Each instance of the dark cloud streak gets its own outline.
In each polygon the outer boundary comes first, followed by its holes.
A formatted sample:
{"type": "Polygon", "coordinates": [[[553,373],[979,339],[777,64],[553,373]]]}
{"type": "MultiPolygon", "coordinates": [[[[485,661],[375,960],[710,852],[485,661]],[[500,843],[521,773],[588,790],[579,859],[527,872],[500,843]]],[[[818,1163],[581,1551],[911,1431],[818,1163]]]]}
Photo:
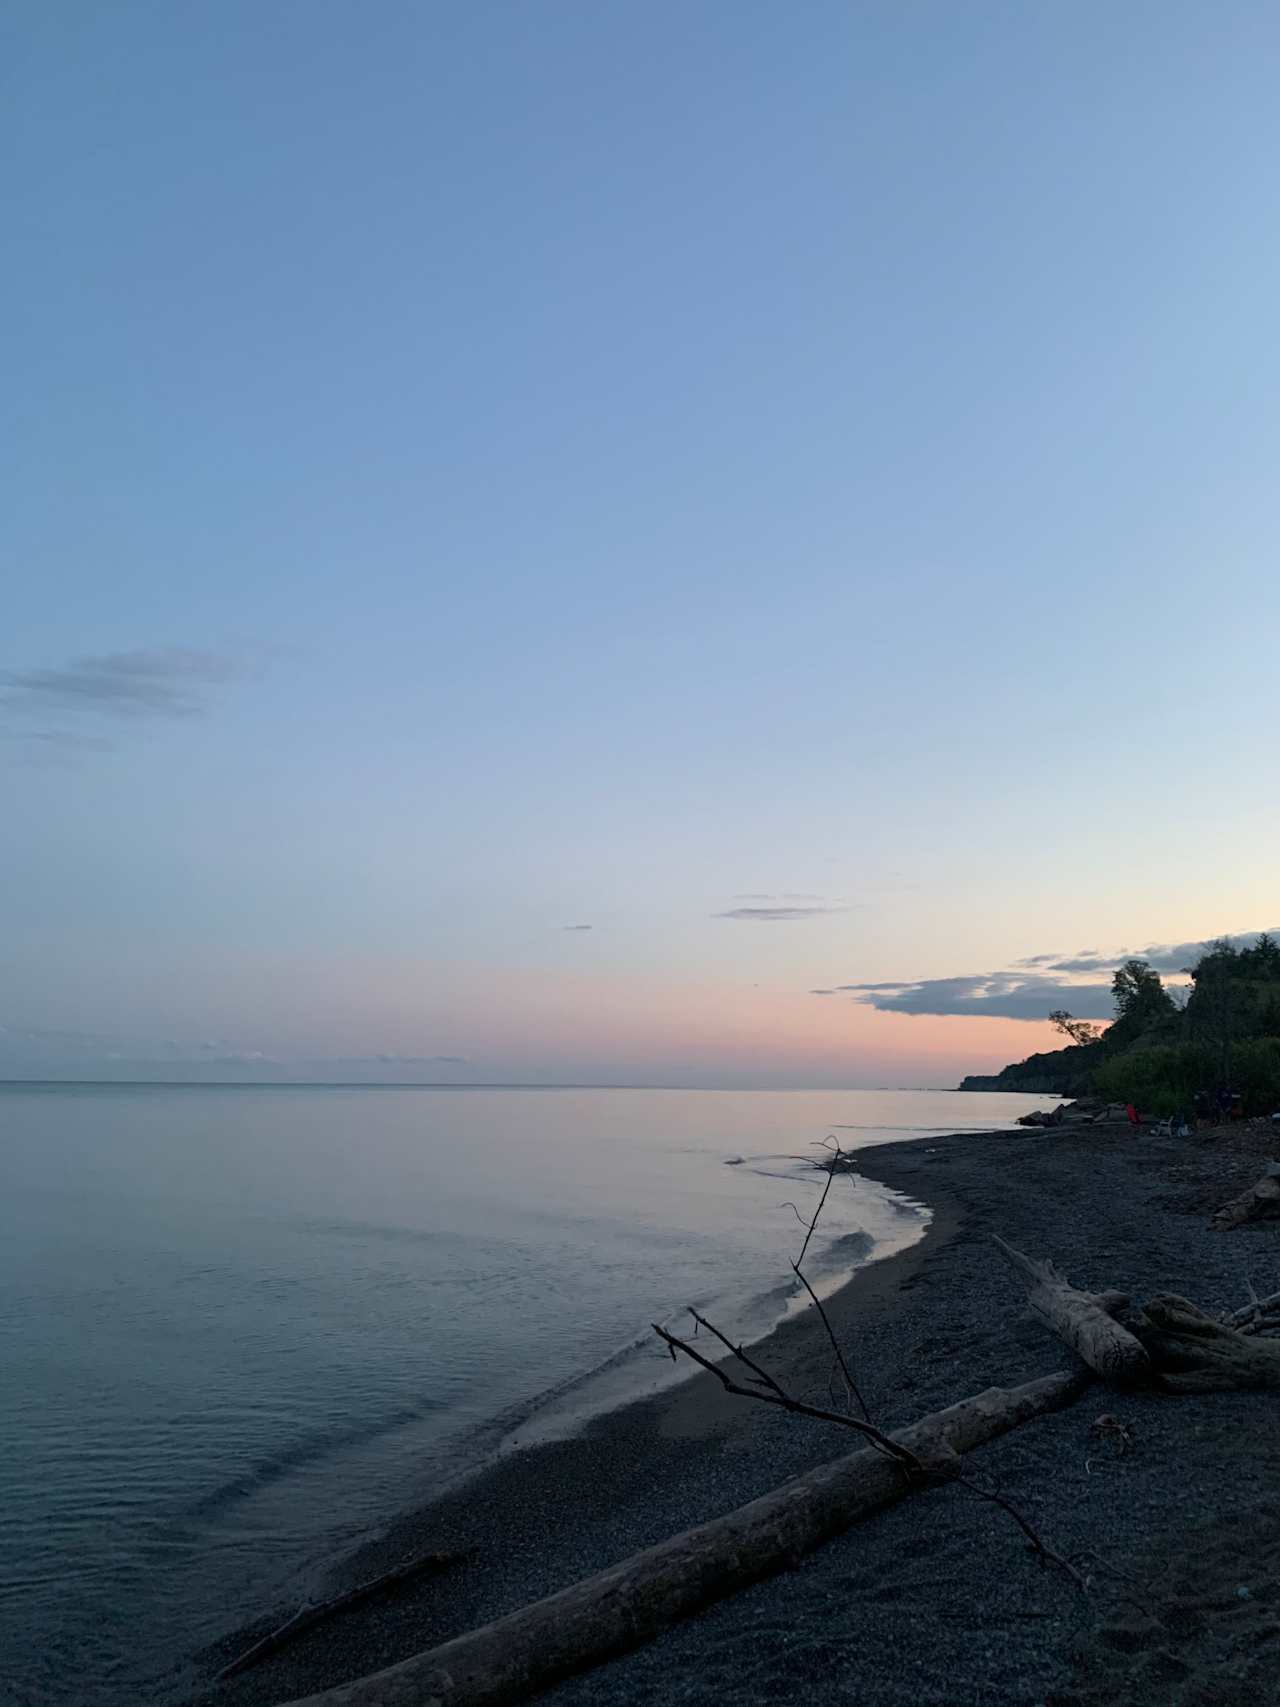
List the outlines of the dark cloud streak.
{"type": "MultiPolygon", "coordinates": [[[[233,658],[216,653],[181,647],[165,647],[77,657],[66,666],[0,673],[1,706],[11,712],[58,711],[140,719],[152,718],[179,719],[202,715],[207,709],[207,690],[234,681],[244,673],[241,665],[233,658]]],[[[56,731],[36,731],[37,739],[68,739],[56,731]]]]}
{"type": "MultiPolygon", "coordinates": [[[[1036,954],[1017,961],[1015,970],[948,978],[848,984],[834,988],[880,1011],[916,1015],[998,1017],[1030,1022],[1044,1021],[1054,1009],[1065,1009],[1079,1019],[1109,1021],[1115,1017],[1110,975],[1128,958],[1142,958],[1163,975],[1179,974],[1195,963],[1217,938],[1108,953],[1085,949],[1073,955],[1036,954]],[[1091,981],[1104,974],[1106,982],[1091,981]]],[[[1252,930],[1225,938],[1237,949],[1254,945],[1260,933],[1252,930]]],[[[1270,934],[1280,935],[1280,926],[1270,934]]]]}
{"type": "Polygon", "coordinates": [[[837,987],[879,1011],[915,1015],[998,1017],[1030,1022],[1045,1021],[1052,1009],[1065,1008],[1078,1018],[1107,1021],[1114,1017],[1110,984],[1072,984],[1040,975],[1003,972],[889,984],[846,985],[837,987]]]}

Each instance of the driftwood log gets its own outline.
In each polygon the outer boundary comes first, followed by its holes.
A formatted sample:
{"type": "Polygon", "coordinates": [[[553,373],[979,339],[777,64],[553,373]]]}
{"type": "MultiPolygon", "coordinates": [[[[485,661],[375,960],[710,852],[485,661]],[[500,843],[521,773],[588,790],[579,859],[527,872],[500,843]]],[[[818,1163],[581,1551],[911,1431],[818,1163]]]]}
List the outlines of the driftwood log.
{"type": "Polygon", "coordinates": [[[1212,1230],[1227,1230],[1252,1221],[1280,1215],[1280,1164],[1273,1163],[1261,1179],[1246,1191],[1217,1210],[1208,1223],[1212,1230]]]}
{"type": "Polygon", "coordinates": [[[1280,1389],[1280,1342],[1258,1335],[1250,1336],[1209,1316],[1192,1302],[1175,1295],[1158,1295],[1142,1306],[1143,1323],[1138,1330],[1159,1372],[1160,1385],[1175,1393],[1198,1393],[1236,1389],[1280,1389]]]}
{"type": "Polygon", "coordinates": [[[1108,1384],[1121,1386],[1150,1379],[1152,1371],[1149,1356],[1137,1338],[1114,1319],[1113,1311],[1123,1307],[1127,1300],[1121,1293],[1091,1294],[1074,1289],[1051,1261],[1030,1259],[993,1233],[993,1243],[1026,1284],[1030,1310],[1108,1384]]]}
{"type": "MultiPolygon", "coordinates": [[[[731,1513],[687,1531],[534,1604],[377,1673],[306,1698],[293,1707],[491,1707],[517,1701],[563,1677],[637,1646],[683,1617],[792,1563],[827,1539],[926,1483],[875,1446],[856,1451],[801,1475],[731,1513]]],[[[1031,1419],[1071,1403],[1089,1383],[1083,1371],[1061,1372],[1008,1390],[993,1388],[929,1416],[892,1437],[916,1459],[944,1475],[956,1457],[1031,1419]]]]}
{"type": "Polygon", "coordinates": [[[1177,1295],[1157,1295],[1141,1306],[1141,1318],[1131,1333],[1110,1316],[1129,1302],[1121,1293],[1086,1294],[1073,1289],[1052,1263],[1030,1260],[993,1234],[997,1247],[1027,1282],[1031,1311],[1074,1349],[1095,1372],[1114,1385],[1146,1381],[1174,1394],[1249,1389],[1280,1389],[1280,1341],[1266,1336],[1275,1319],[1280,1293],[1262,1300],[1254,1294],[1249,1305],[1225,1320],[1212,1318],[1195,1304],[1177,1295]]]}

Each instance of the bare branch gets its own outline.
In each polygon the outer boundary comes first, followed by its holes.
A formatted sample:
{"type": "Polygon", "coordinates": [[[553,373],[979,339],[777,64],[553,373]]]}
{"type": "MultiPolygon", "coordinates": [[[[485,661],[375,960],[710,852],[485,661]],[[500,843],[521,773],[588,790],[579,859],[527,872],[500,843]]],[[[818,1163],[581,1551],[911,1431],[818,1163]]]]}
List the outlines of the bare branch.
{"type": "Polygon", "coordinates": [[[674,1356],[678,1349],[719,1380],[726,1393],[771,1404],[794,1414],[853,1430],[868,1440],[874,1448],[893,1460],[909,1480],[919,1478],[927,1482],[952,1483],[1001,1508],[1014,1519],[1041,1561],[1057,1564],[1084,1590],[1086,1586],[1078,1571],[1057,1552],[1045,1544],[1021,1513],[1004,1497],[955,1472],[953,1463],[927,1462],[873,1425],[852,1416],[814,1406],[792,1397],[778,1383],[710,1323],[693,1311],[689,1312],[752,1371],[757,1384],[747,1387],[736,1382],[729,1372],[656,1323],[652,1327],[674,1356]]]}
{"type": "MultiPolygon", "coordinates": [[[[996,1490],[984,1488],[968,1478],[957,1475],[948,1479],[972,1492],[980,1498],[997,1506],[1011,1517],[1027,1539],[1031,1549],[1043,1563],[1055,1563],[1068,1574],[1082,1591],[1087,1591],[1087,1586],[1082,1576],[1066,1558],[1048,1546],[1011,1502],[996,1490]]],[[[933,1471],[933,1475],[945,1475],[945,1472],[933,1471]]]]}
{"type": "MultiPolygon", "coordinates": [[[[673,1353],[680,1350],[719,1380],[726,1392],[781,1407],[792,1413],[850,1428],[861,1434],[886,1455],[896,1460],[908,1471],[924,1470],[923,1461],[876,1428],[846,1414],[809,1405],[788,1395],[773,1381],[766,1390],[758,1386],[748,1387],[737,1383],[725,1369],[655,1322],[653,1329],[673,1353]]],[[[731,1344],[721,1334],[722,1343],[731,1344]]]]}
{"type": "Polygon", "coordinates": [[[747,1355],[740,1344],[735,1345],[717,1328],[690,1305],[689,1312],[698,1327],[704,1327],[732,1353],[752,1374],[755,1380],[778,1395],[783,1396],[783,1390],[769,1373],[747,1355]]]}
{"type": "Polygon", "coordinates": [[[824,1307],[822,1303],[797,1262],[792,1264],[793,1271],[801,1282],[818,1311],[846,1385],[847,1393],[855,1399],[867,1423],[871,1423],[871,1414],[854,1380],[824,1307]]]}
{"type": "Polygon", "coordinates": [[[832,1167],[828,1170],[827,1179],[816,1210],[808,1228],[799,1256],[796,1260],[797,1265],[802,1264],[835,1177],[834,1161],[839,1159],[843,1153],[838,1142],[833,1137],[829,1140],[835,1147],[832,1167]]]}

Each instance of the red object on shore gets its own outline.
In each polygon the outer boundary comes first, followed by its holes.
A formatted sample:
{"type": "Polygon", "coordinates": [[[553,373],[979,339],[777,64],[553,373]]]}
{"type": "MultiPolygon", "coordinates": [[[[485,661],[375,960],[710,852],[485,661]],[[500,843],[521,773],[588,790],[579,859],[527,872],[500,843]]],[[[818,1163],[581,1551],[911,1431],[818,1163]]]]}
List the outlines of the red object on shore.
{"type": "Polygon", "coordinates": [[[1126,1105],[1126,1113],[1130,1124],[1136,1127],[1140,1124],[1140,1118],[1134,1104],[1130,1103],[1126,1105]]]}

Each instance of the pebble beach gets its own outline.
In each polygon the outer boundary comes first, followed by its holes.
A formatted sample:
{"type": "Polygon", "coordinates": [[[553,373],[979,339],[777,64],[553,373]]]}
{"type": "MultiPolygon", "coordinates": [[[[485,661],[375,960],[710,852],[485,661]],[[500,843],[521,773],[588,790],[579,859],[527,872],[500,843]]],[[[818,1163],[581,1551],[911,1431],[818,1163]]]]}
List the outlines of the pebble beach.
{"type": "MultiPolygon", "coordinates": [[[[1109,1393],[1097,1386],[1069,1409],[1028,1424],[965,1461],[1018,1507],[1088,1583],[1086,1591],[1035,1557],[1008,1516],[958,1487],[918,1494],[858,1525],[785,1572],[715,1605],[636,1651],[562,1683],[538,1698],[557,1707],[643,1703],[859,1702],[865,1707],[1101,1706],[1103,1702],[1215,1705],[1254,1702],[1280,1656],[1280,1439],[1273,1395],[1242,1393],[1189,1397],[1109,1393]],[[1119,1414],[1134,1442],[1124,1453],[1091,1427],[1100,1413],[1119,1414]]],[[[1208,1213],[1256,1175],[1270,1135],[1224,1132],[1174,1140],[1091,1128],[972,1135],[881,1146],[858,1157],[857,1170],[933,1210],[923,1242],[860,1272],[827,1306],[878,1426],[897,1427],[989,1385],[1007,1386],[1061,1369],[1069,1356],[1026,1311],[1018,1284],[990,1245],[992,1231],[1031,1254],[1051,1257],[1083,1288],[1182,1293],[1215,1313],[1280,1284],[1280,1234],[1274,1224],[1210,1233],[1208,1213]]],[[[245,1707],[291,1702],[399,1661],[733,1507],[855,1444],[843,1431],[726,1396],[712,1376],[699,1375],[664,1395],[600,1416],[573,1439],[510,1452],[479,1476],[403,1518],[333,1572],[332,1593],[429,1549],[465,1555],[454,1569],[375,1599],[314,1629],[245,1675],[195,1697],[245,1707]]],[[[791,1393],[826,1404],[832,1356],[820,1323],[810,1313],[785,1323],[752,1353],[791,1393]]],[[[279,1608],[197,1660],[208,1674],[294,1609],[279,1608]]]]}

